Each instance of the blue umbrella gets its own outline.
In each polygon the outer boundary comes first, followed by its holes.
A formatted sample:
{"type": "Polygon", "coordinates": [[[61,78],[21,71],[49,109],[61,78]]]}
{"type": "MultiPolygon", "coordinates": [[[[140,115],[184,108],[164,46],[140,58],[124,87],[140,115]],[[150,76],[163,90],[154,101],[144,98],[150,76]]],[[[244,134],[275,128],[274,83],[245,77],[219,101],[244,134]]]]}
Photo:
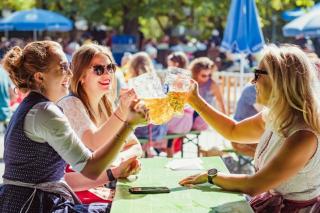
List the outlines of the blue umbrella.
{"type": "MultiPolygon", "coordinates": [[[[222,43],[222,47],[234,53],[241,53],[240,73],[242,74],[244,72],[244,68],[245,54],[257,52],[262,49],[265,43],[261,29],[259,23],[258,17],[258,12],[254,0],[233,0],[230,7],[226,26],[222,43]]],[[[243,78],[240,78],[240,83],[242,87],[243,84],[243,78]]]]}
{"type": "Polygon", "coordinates": [[[320,9],[319,5],[317,5],[310,10],[307,14],[303,15],[296,19],[295,19],[287,24],[282,28],[284,36],[302,36],[319,37],[320,35],[320,9]]]}
{"type": "Polygon", "coordinates": [[[305,14],[306,10],[302,8],[294,8],[296,9],[289,10],[282,12],[281,16],[283,20],[287,21],[291,21],[298,17],[299,17],[304,14],[305,14]]]}
{"type": "Polygon", "coordinates": [[[258,15],[257,9],[254,0],[232,0],[231,6],[229,12],[227,21],[227,25],[225,29],[222,43],[222,47],[234,53],[252,53],[257,52],[262,49],[265,43],[261,29],[259,24],[258,15]]]}
{"type": "Polygon", "coordinates": [[[65,17],[60,14],[51,11],[40,9],[33,9],[31,10],[27,10],[14,12],[14,13],[0,21],[0,30],[5,31],[11,30],[24,31],[41,31],[45,30],[52,31],[70,31],[73,27],[72,21],[65,17]]]}

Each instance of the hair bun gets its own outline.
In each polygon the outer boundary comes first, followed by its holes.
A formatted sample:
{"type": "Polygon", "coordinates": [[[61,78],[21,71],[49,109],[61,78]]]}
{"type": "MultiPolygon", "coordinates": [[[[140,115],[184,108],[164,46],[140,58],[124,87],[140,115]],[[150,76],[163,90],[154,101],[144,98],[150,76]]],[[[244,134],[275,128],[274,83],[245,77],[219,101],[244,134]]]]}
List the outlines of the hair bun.
{"type": "Polygon", "coordinates": [[[5,70],[9,73],[9,76],[14,84],[20,89],[22,87],[21,84],[25,83],[26,80],[22,78],[21,79],[22,72],[21,74],[21,70],[23,63],[23,52],[21,48],[17,46],[16,46],[7,52],[3,60],[3,66],[5,70]]]}
{"type": "Polygon", "coordinates": [[[19,69],[21,66],[23,59],[23,55],[21,47],[15,46],[8,52],[5,58],[6,64],[6,65],[10,66],[11,69],[19,69]]]}

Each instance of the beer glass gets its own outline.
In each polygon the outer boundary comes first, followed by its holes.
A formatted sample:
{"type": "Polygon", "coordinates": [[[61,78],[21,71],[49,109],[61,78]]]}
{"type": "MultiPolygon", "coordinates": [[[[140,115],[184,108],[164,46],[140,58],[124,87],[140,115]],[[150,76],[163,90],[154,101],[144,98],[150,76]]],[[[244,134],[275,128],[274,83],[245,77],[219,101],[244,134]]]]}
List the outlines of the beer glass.
{"type": "Polygon", "coordinates": [[[129,87],[134,89],[137,95],[140,99],[144,100],[145,104],[149,111],[150,123],[158,125],[165,123],[171,119],[173,115],[173,110],[170,106],[167,95],[164,93],[159,77],[154,73],[145,73],[129,80],[129,87]]]}
{"type": "Polygon", "coordinates": [[[175,115],[183,115],[185,105],[187,97],[190,87],[191,72],[187,70],[179,68],[173,67],[171,67],[166,70],[166,74],[165,83],[164,83],[168,90],[167,96],[168,96],[169,103],[175,115]]]}

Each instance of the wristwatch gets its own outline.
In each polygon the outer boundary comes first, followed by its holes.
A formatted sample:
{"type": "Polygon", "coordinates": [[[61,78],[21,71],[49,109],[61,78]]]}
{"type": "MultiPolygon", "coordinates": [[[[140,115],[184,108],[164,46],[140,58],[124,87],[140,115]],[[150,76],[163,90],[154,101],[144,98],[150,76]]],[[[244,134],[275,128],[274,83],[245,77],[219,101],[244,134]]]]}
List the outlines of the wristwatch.
{"type": "Polygon", "coordinates": [[[209,183],[214,184],[212,179],[217,176],[218,170],[214,168],[211,169],[210,168],[207,172],[208,180],[209,183]]]}
{"type": "Polygon", "coordinates": [[[113,174],[111,169],[107,169],[107,175],[110,182],[116,180],[116,179],[113,174]]]}

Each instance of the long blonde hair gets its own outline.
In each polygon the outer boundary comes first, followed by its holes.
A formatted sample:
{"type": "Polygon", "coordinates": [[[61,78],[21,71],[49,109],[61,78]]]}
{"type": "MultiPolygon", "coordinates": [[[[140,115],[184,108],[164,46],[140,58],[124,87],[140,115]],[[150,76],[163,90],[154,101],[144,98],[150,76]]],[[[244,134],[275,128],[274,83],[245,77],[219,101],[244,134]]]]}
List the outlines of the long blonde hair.
{"type": "MultiPolygon", "coordinates": [[[[73,74],[71,81],[70,89],[72,93],[82,101],[88,113],[91,120],[96,124],[96,121],[93,110],[89,103],[88,95],[85,91],[81,83],[81,79],[86,75],[85,71],[90,65],[91,60],[98,54],[102,54],[108,57],[112,64],[114,60],[113,61],[112,55],[109,49],[103,46],[95,44],[87,44],[80,47],[74,54],[72,58],[72,62],[71,67],[73,74]]],[[[99,112],[102,113],[106,112],[108,118],[112,114],[115,95],[116,83],[115,77],[113,74],[112,92],[109,96],[105,95],[102,97],[99,103],[99,112]]]]}
{"type": "Polygon", "coordinates": [[[272,45],[265,48],[262,60],[261,61],[267,71],[271,81],[272,90],[268,104],[269,109],[268,118],[274,129],[281,134],[285,136],[287,135],[288,131],[299,119],[303,119],[306,124],[316,132],[320,134],[320,106],[317,94],[319,87],[314,86],[320,82],[317,80],[315,67],[305,53],[297,47],[290,45],[286,45],[279,47],[272,45]]]}

